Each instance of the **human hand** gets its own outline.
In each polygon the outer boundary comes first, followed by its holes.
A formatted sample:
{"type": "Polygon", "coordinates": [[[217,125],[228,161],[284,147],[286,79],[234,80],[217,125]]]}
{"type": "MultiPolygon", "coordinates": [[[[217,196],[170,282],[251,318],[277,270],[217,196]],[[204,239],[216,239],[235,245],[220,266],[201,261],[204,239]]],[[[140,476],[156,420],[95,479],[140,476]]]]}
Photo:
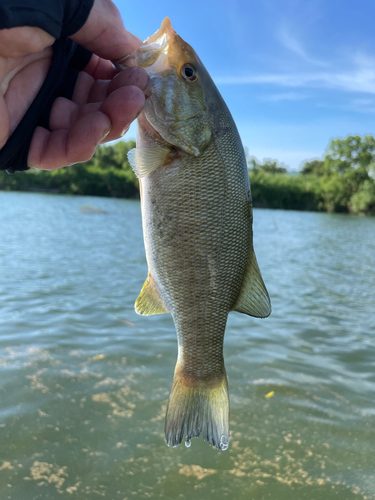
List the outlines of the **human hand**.
{"type": "MultiPolygon", "coordinates": [[[[139,39],[124,29],[120,15],[114,4],[109,0],[95,0],[92,10],[84,26],[71,38],[94,53],[85,70],[79,74],[72,99],[56,98],[50,114],[50,131],[40,127],[36,128],[30,145],[28,157],[28,166],[43,169],[52,170],[91,158],[98,144],[119,138],[126,133],[131,123],[143,108],[145,100],[143,89],[147,86],[148,74],[140,68],[130,68],[119,73],[110,62],[125,56],[135,50],[142,43],[139,39]]],[[[4,145],[19,123],[37,94],[48,72],[52,55],[53,36],[38,28],[20,27],[0,31],[0,150],[4,145]]]]}

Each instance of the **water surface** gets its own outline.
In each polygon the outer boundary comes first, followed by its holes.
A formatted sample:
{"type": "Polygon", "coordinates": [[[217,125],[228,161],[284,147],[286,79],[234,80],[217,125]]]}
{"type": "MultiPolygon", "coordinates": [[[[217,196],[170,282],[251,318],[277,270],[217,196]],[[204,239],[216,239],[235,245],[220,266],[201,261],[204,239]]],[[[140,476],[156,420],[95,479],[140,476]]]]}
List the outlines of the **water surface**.
{"type": "Polygon", "coordinates": [[[193,440],[191,448],[168,449],[163,438],[164,415],[178,349],[171,316],[139,317],[132,307],[147,275],[142,236],[140,207],[137,201],[22,193],[0,193],[0,498],[13,500],[66,498],[92,500],[102,497],[111,500],[158,498],[200,500],[222,499],[287,500],[375,499],[375,218],[255,209],[254,220],[255,247],[263,276],[272,298],[273,314],[265,321],[231,312],[225,338],[225,356],[231,399],[231,437],[229,449],[223,454],[209,447],[202,439],[193,440]]]}

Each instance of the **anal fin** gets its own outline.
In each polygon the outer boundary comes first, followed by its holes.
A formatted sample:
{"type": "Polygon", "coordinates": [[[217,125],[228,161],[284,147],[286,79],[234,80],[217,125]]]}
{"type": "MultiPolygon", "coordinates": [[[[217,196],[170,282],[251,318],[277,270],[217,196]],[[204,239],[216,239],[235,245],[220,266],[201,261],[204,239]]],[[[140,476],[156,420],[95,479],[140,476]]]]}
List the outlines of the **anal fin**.
{"type": "Polygon", "coordinates": [[[253,248],[251,248],[251,252],[249,258],[245,276],[241,290],[233,310],[239,312],[258,318],[264,318],[269,316],[271,312],[271,304],[268,292],[263,281],[253,248]]]}
{"type": "Polygon", "coordinates": [[[137,299],[135,303],[135,310],[137,314],[142,315],[151,315],[167,313],[168,312],[158,291],[155,283],[149,272],[147,278],[137,299]]]}

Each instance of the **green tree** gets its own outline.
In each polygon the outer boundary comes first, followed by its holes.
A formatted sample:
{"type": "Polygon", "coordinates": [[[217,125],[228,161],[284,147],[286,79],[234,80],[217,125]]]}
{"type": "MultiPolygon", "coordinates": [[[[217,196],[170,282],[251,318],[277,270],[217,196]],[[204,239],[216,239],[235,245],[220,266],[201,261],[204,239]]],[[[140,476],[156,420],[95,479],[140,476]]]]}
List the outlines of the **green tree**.
{"type": "MultiPolygon", "coordinates": [[[[371,176],[375,165],[375,140],[373,136],[349,136],[345,139],[336,139],[331,141],[327,149],[323,168],[324,172],[322,180],[323,197],[326,210],[331,211],[343,212],[352,211],[354,207],[358,207],[358,201],[361,196],[354,197],[355,202],[352,204],[352,198],[360,189],[363,183],[368,181],[370,186],[374,181],[371,176]]],[[[371,193],[371,189],[366,194],[371,193]]]]}
{"type": "Polygon", "coordinates": [[[351,197],[350,202],[350,208],[351,212],[358,214],[375,214],[375,182],[370,180],[365,180],[360,186],[356,193],[351,197]]]}
{"type": "Polygon", "coordinates": [[[277,160],[269,159],[265,159],[263,164],[259,163],[255,157],[250,157],[246,160],[248,161],[248,166],[249,170],[260,170],[268,173],[275,174],[282,174],[287,172],[287,169],[285,165],[281,163],[280,165],[277,160]]]}
{"type": "Polygon", "coordinates": [[[301,169],[301,173],[304,175],[311,175],[323,176],[324,174],[324,160],[313,160],[309,161],[306,161],[303,165],[301,169]]]}
{"type": "Polygon", "coordinates": [[[375,141],[374,137],[369,135],[362,137],[358,136],[349,136],[345,139],[341,139],[331,140],[326,152],[324,164],[326,173],[337,173],[342,174],[350,170],[354,170],[358,172],[360,178],[366,180],[371,173],[375,174],[375,141]]]}

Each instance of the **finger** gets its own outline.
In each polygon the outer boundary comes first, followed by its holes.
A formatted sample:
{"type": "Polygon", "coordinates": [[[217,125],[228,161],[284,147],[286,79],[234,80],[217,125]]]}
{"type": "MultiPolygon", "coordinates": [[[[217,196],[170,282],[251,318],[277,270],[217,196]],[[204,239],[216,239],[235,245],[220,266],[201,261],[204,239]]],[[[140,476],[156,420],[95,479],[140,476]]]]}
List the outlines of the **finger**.
{"type": "Polygon", "coordinates": [[[49,127],[51,131],[63,129],[70,129],[76,121],[89,114],[100,110],[101,102],[95,103],[91,103],[81,106],[80,106],[65,98],[60,97],[56,99],[51,110],[49,121],[49,127]]]}
{"type": "Polygon", "coordinates": [[[72,98],[72,101],[79,105],[83,105],[89,102],[97,102],[104,101],[109,94],[123,86],[132,85],[136,86],[142,90],[146,89],[149,77],[146,71],[143,68],[136,67],[132,68],[128,68],[122,71],[115,76],[112,81],[95,80],[93,77],[85,72],[80,72],[78,77],[72,98]]]}
{"type": "Polygon", "coordinates": [[[116,68],[115,68],[111,61],[101,58],[95,54],[93,54],[89,62],[85,68],[84,71],[89,74],[95,79],[110,79],[120,71],[116,68]]]}
{"type": "Polygon", "coordinates": [[[79,162],[84,162],[90,159],[93,155],[98,145],[107,135],[111,125],[109,118],[103,113],[98,111],[89,114],[76,121],[70,130],[58,130],[50,132],[41,127],[37,127],[34,133],[30,146],[28,158],[28,167],[35,168],[46,170],[53,170],[79,162]]]}
{"type": "Polygon", "coordinates": [[[120,13],[114,3],[109,0],[96,0],[88,18],[84,26],[74,35],[71,38],[104,59],[117,60],[133,52],[142,42],[139,38],[124,29],[120,13]]]}
{"type": "Polygon", "coordinates": [[[132,86],[127,86],[116,90],[110,94],[100,107],[100,111],[106,114],[109,118],[112,125],[111,130],[106,139],[106,141],[114,140],[120,138],[126,133],[130,126],[131,122],[135,120],[144,107],[145,101],[145,97],[142,91],[138,87],[132,86]]]}
{"type": "Polygon", "coordinates": [[[133,85],[142,90],[146,88],[149,78],[148,73],[142,68],[137,67],[133,68],[129,68],[122,71],[112,80],[96,80],[89,93],[87,100],[88,103],[99,102],[103,102],[110,93],[122,87],[133,85]]]}
{"type": "Polygon", "coordinates": [[[149,80],[149,76],[147,72],[143,68],[137,67],[131,67],[133,68],[128,68],[122,71],[115,76],[110,83],[107,90],[108,94],[124,86],[133,85],[137,87],[142,90],[145,90],[149,80]]]}
{"type": "MultiPolygon", "coordinates": [[[[50,60],[51,54],[50,49],[46,49],[38,54],[36,59],[31,58],[31,62],[27,63],[23,66],[21,65],[13,71],[13,75],[8,84],[5,92],[4,99],[7,106],[10,119],[10,135],[15,130],[41,88],[48,72],[50,65],[50,60]]],[[[28,57],[21,58],[28,61],[28,57]]]]}
{"type": "Polygon", "coordinates": [[[79,105],[83,105],[89,102],[103,102],[108,94],[108,88],[111,80],[96,80],[85,72],[80,72],[78,76],[75,88],[72,97],[72,101],[79,105]]]}
{"type": "Polygon", "coordinates": [[[0,55],[9,58],[9,57],[14,58],[20,57],[28,54],[40,52],[47,47],[51,46],[55,40],[52,36],[40,28],[23,26],[0,30],[0,55]]]}
{"type": "Polygon", "coordinates": [[[10,123],[8,111],[7,106],[4,99],[0,93],[0,145],[0,149],[4,146],[7,141],[9,137],[10,129],[10,123]]]}
{"type": "Polygon", "coordinates": [[[88,96],[87,102],[92,103],[99,102],[103,102],[106,98],[108,93],[108,89],[110,82],[109,80],[97,80],[91,89],[91,90],[88,96]]]}
{"type": "Polygon", "coordinates": [[[88,96],[92,88],[95,83],[95,79],[84,71],[79,73],[74,90],[72,98],[73,102],[79,105],[83,105],[87,103],[88,96]]]}
{"type": "Polygon", "coordinates": [[[72,98],[73,102],[79,105],[83,105],[89,102],[100,102],[104,101],[107,96],[110,80],[96,80],[91,76],[85,72],[80,72],[78,76],[72,98]]]}
{"type": "Polygon", "coordinates": [[[113,134],[119,134],[123,135],[121,131],[126,129],[135,118],[144,105],[144,98],[137,93],[137,88],[132,89],[131,85],[119,88],[126,91],[116,92],[115,96],[108,99],[103,103],[99,102],[88,103],[84,105],[80,106],[70,100],[61,97],[56,99],[51,110],[49,122],[49,127],[51,131],[63,129],[70,129],[76,121],[89,114],[100,110],[109,113],[111,120],[115,120],[112,124],[113,134]]]}

